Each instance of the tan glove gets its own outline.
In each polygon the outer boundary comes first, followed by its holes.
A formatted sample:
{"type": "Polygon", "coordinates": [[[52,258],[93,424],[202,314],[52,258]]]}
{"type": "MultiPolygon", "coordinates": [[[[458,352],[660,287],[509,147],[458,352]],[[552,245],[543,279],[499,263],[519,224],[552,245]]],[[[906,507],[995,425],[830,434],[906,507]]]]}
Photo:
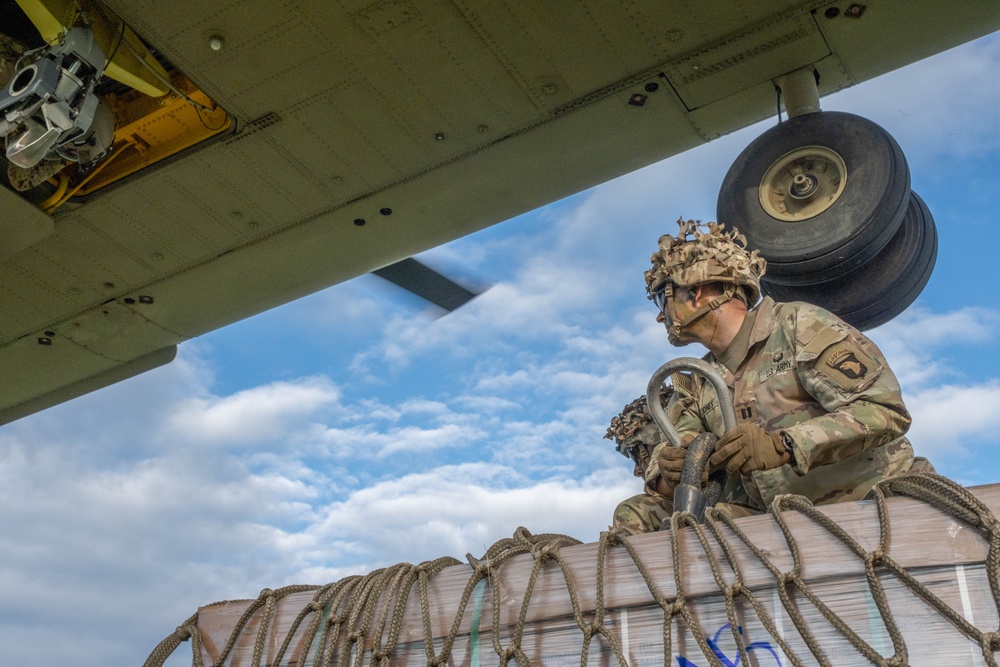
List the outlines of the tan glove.
{"type": "Polygon", "coordinates": [[[657,459],[657,464],[659,468],[661,478],[672,488],[680,481],[685,457],[688,451],[687,447],[676,447],[669,445],[661,447],[657,459]]]}
{"type": "MultiPolygon", "coordinates": [[[[657,465],[659,469],[660,475],[667,487],[672,490],[680,481],[683,469],[685,458],[688,452],[690,441],[678,447],[667,445],[661,447],[657,455],[657,465]]],[[[708,470],[703,473],[702,483],[707,482],[708,470]]]]}
{"type": "Polygon", "coordinates": [[[747,475],[754,471],[776,468],[790,461],[791,457],[785,448],[779,435],[770,433],[756,423],[750,422],[739,425],[725,433],[716,444],[715,452],[710,459],[710,464],[717,467],[724,463],[727,474],[731,476],[747,475]]]}

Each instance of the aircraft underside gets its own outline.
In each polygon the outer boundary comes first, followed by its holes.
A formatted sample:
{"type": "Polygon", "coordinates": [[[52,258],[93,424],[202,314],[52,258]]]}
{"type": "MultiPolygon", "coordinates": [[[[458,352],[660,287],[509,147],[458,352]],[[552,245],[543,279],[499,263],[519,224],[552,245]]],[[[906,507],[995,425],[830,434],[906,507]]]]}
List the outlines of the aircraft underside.
{"type": "Polygon", "coordinates": [[[0,220],[0,295],[7,316],[0,328],[0,373],[9,380],[0,395],[0,422],[6,422],[170,361],[184,340],[364,273],[374,272],[450,309],[476,295],[411,259],[414,254],[713,139],[763,118],[786,116],[739,155],[726,177],[718,197],[717,220],[740,229],[770,263],[762,288],[778,300],[808,300],[829,308],[862,329],[882,325],[913,302],[933,271],[938,240],[932,215],[910,186],[909,169],[899,146],[882,128],[858,116],[820,110],[820,97],[1000,27],[997,3],[774,1],[733,8],[730,3],[637,2],[627,11],[608,3],[379,2],[356,7],[319,3],[291,11],[279,2],[237,3],[229,9],[196,5],[181,9],[128,1],[3,0],[0,45],[0,128],[5,158],[4,220],[0,220]]]}

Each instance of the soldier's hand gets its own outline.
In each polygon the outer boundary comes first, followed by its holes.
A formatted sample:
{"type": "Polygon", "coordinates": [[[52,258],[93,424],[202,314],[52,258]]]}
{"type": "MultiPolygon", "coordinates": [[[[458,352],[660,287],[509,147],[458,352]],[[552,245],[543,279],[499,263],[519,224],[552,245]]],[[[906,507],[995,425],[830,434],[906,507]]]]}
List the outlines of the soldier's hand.
{"type": "MultiPolygon", "coordinates": [[[[668,445],[661,447],[657,457],[657,464],[662,478],[669,488],[673,489],[680,481],[684,465],[685,458],[688,452],[690,442],[679,447],[675,447],[668,445]]],[[[707,470],[703,472],[702,483],[707,482],[708,472],[707,470]]]]}
{"type": "Polygon", "coordinates": [[[676,447],[668,445],[660,448],[657,460],[661,478],[671,487],[675,486],[680,481],[685,457],[687,453],[687,447],[676,447]]]}
{"type": "Polygon", "coordinates": [[[739,425],[725,433],[716,444],[715,452],[710,458],[710,465],[717,466],[724,464],[727,474],[732,476],[747,475],[754,471],[772,469],[789,462],[790,456],[782,443],[780,436],[769,432],[757,424],[751,422],[739,425]]]}

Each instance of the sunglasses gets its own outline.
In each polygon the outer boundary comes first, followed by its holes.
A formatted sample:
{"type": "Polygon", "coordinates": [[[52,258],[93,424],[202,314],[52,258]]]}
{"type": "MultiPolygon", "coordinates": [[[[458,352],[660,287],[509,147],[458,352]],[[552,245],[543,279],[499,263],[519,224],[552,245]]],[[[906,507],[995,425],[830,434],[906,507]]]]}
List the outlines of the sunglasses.
{"type": "Polygon", "coordinates": [[[651,458],[652,448],[647,445],[636,445],[628,450],[628,455],[636,465],[643,469],[647,468],[651,458]]]}
{"type": "Polygon", "coordinates": [[[667,287],[668,283],[665,283],[651,294],[651,298],[653,302],[661,313],[665,311],[667,300],[667,287]]]}

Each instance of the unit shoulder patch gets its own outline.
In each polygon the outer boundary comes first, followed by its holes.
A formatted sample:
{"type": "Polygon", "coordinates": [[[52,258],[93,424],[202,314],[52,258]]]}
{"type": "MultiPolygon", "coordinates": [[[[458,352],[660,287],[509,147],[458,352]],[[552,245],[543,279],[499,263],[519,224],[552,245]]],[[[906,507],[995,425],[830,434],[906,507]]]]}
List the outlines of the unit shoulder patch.
{"type": "Polygon", "coordinates": [[[868,366],[858,359],[857,353],[849,349],[841,348],[829,356],[826,362],[830,367],[836,369],[851,379],[860,379],[865,377],[868,371],[868,366]]]}
{"type": "Polygon", "coordinates": [[[845,391],[856,391],[861,387],[870,383],[879,375],[882,369],[881,364],[863,351],[854,343],[850,341],[842,341],[830,346],[820,355],[817,365],[817,369],[845,391]]]}

